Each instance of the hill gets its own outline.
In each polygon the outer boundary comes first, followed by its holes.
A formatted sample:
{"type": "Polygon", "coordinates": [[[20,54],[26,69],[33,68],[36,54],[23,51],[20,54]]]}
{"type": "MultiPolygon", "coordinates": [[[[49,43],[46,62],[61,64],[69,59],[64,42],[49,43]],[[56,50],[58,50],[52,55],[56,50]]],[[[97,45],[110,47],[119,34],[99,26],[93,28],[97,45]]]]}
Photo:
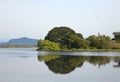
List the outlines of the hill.
{"type": "Polygon", "coordinates": [[[37,41],[38,40],[25,37],[21,37],[23,38],[12,39],[7,42],[1,43],[0,44],[1,45],[11,45],[24,46],[22,45],[27,46],[34,46],[32,45],[36,46],[37,45],[37,41]]]}

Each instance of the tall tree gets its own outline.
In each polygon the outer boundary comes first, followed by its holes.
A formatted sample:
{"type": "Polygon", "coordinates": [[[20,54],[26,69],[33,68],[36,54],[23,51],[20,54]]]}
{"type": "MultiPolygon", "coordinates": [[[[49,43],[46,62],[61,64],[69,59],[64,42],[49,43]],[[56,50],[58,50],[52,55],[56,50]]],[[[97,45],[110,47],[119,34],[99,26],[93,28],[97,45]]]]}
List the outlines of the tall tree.
{"type": "Polygon", "coordinates": [[[68,27],[63,26],[61,27],[56,27],[49,31],[49,32],[45,38],[45,40],[49,40],[53,42],[60,43],[61,47],[66,47],[64,46],[69,47],[70,43],[69,40],[70,42],[70,37],[71,35],[75,35],[76,34],[74,30],[73,30],[68,27]]]}
{"type": "Polygon", "coordinates": [[[49,32],[45,38],[47,40],[51,40],[49,41],[55,42],[60,44],[61,48],[69,48],[67,49],[76,48],[86,48],[88,45],[87,46],[88,42],[89,41],[84,40],[84,39],[81,33],[77,33],[73,30],[68,27],[56,27],[51,30],[49,32]]]}

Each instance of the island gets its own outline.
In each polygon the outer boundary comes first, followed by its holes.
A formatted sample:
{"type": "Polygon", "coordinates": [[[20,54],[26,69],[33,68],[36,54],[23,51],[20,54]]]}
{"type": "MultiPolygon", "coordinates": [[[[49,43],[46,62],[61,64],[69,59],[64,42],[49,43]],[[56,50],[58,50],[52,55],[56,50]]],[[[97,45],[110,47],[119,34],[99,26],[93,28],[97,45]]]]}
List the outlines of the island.
{"type": "Polygon", "coordinates": [[[114,38],[110,38],[110,37],[105,35],[101,35],[99,32],[98,35],[90,35],[90,36],[86,38],[85,39],[81,33],[77,33],[72,29],[70,27],[62,26],[60,27],[55,27],[51,30],[48,33],[45,37],[44,40],[38,40],[38,45],[37,43],[38,49],[36,50],[41,50],[56,51],[120,51],[120,32],[113,32],[113,34],[114,38]]]}

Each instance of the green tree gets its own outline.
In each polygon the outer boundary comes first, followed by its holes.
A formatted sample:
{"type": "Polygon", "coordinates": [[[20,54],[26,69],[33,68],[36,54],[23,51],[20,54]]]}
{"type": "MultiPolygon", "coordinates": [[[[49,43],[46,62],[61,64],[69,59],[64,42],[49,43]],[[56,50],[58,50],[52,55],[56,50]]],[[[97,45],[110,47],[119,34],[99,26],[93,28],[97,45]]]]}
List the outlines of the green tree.
{"type": "Polygon", "coordinates": [[[111,46],[111,41],[109,36],[101,35],[99,34],[98,36],[94,35],[88,37],[87,39],[90,43],[91,48],[92,47],[96,47],[98,49],[107,49],[111,48],[110,44],[111,46]]]}
{"type": "Polygon", "coordinates": [[[120,32],[113,32],[114,37],[114,41],[115,40],[120,43],[120,32]]]}
{"type": "Polygon", "coordinates": [[[76,33],[78,37],[79,35],[79,38],[84,39],[83,35],[81,33],[77,33],[76,33]]]}
{"type": "Polygon", "coordinates": [[[88,48],[89,44],[89,41],[86,40],[81,38],[77,35],[72,35],[74,36],[71,36],[70,40],[71,40],[70,44],[71,42],[70,46],[71,44],[71,48],[78,48],[76,49],[83,48],[88,48]]]}
{"type": "Polygon", "coordinates": [[[59,44],[52,42],[48,40],[38,40],[38,50],[60,50],[60,48],[59,44]]]}
{"type": "Polygon", "coordinates": [[[77,48],[86,48],[88,45],[88,41],[84,40],[84,39],[81,33],[74,33],[76,32],[68,27],[56,27],[54,28],[50,31],[49,32],[45,38],[47,40],[49,40],[53,42],[58,43],[60,44],[61,48],[67,48],[68,49],[75,48],[79,49],[77,48]]]}
{"type": "Polygon", "coordinates": [[[56,42],[63,43],[63,40],[67,37],[71,35],[74,35],[75,33],[75,31],[74,31],[68,27],[63,26],[61,27],[56,27],[49,31],[46,37],[44,38],[47,40],[48,40],[58,43],[56,42]]]}
{"type": "Polygon", "coordinates": [[[72,34],[73,35],[76,34],[75,31],[74,31],[68,27],[63,26],[61,27],[56,27],[49,31],[49,32],[45,38],[45,40],[49,40],[56,43],[60,43],[61,47],[66,47],[64,46],[69,47],[69,43],[68,40],[72,34]]]}

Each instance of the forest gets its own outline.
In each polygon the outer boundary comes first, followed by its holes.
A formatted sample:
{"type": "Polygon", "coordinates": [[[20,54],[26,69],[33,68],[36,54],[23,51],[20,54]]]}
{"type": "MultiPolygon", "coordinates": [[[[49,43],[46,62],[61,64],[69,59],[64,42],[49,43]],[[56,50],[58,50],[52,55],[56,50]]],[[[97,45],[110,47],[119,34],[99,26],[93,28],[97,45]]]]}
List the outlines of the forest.
{"type": "Polygon", "coordinates": [[[38,40],[38,45],[37,43],[38,49],[39,50],[51,50],[49,51],[53,50],[51,51],[67,50],[79,50],[84,49],[85,51],[85,49],[87,50],[92,49],[90,50],[95,49],[120,49],[120,32],[113,32],[113,34],[114,38],[110,38],[109,36],[103,35],[102,36],[99,32],[97,35],[91,35],[86,38],[85,39],[81,33],[77,33],[72,29],[68,27],[64,26],[60,26],[62,27],[55,27],[49,31],[47,35],[45,36],[44,40],[38,40]]]}

